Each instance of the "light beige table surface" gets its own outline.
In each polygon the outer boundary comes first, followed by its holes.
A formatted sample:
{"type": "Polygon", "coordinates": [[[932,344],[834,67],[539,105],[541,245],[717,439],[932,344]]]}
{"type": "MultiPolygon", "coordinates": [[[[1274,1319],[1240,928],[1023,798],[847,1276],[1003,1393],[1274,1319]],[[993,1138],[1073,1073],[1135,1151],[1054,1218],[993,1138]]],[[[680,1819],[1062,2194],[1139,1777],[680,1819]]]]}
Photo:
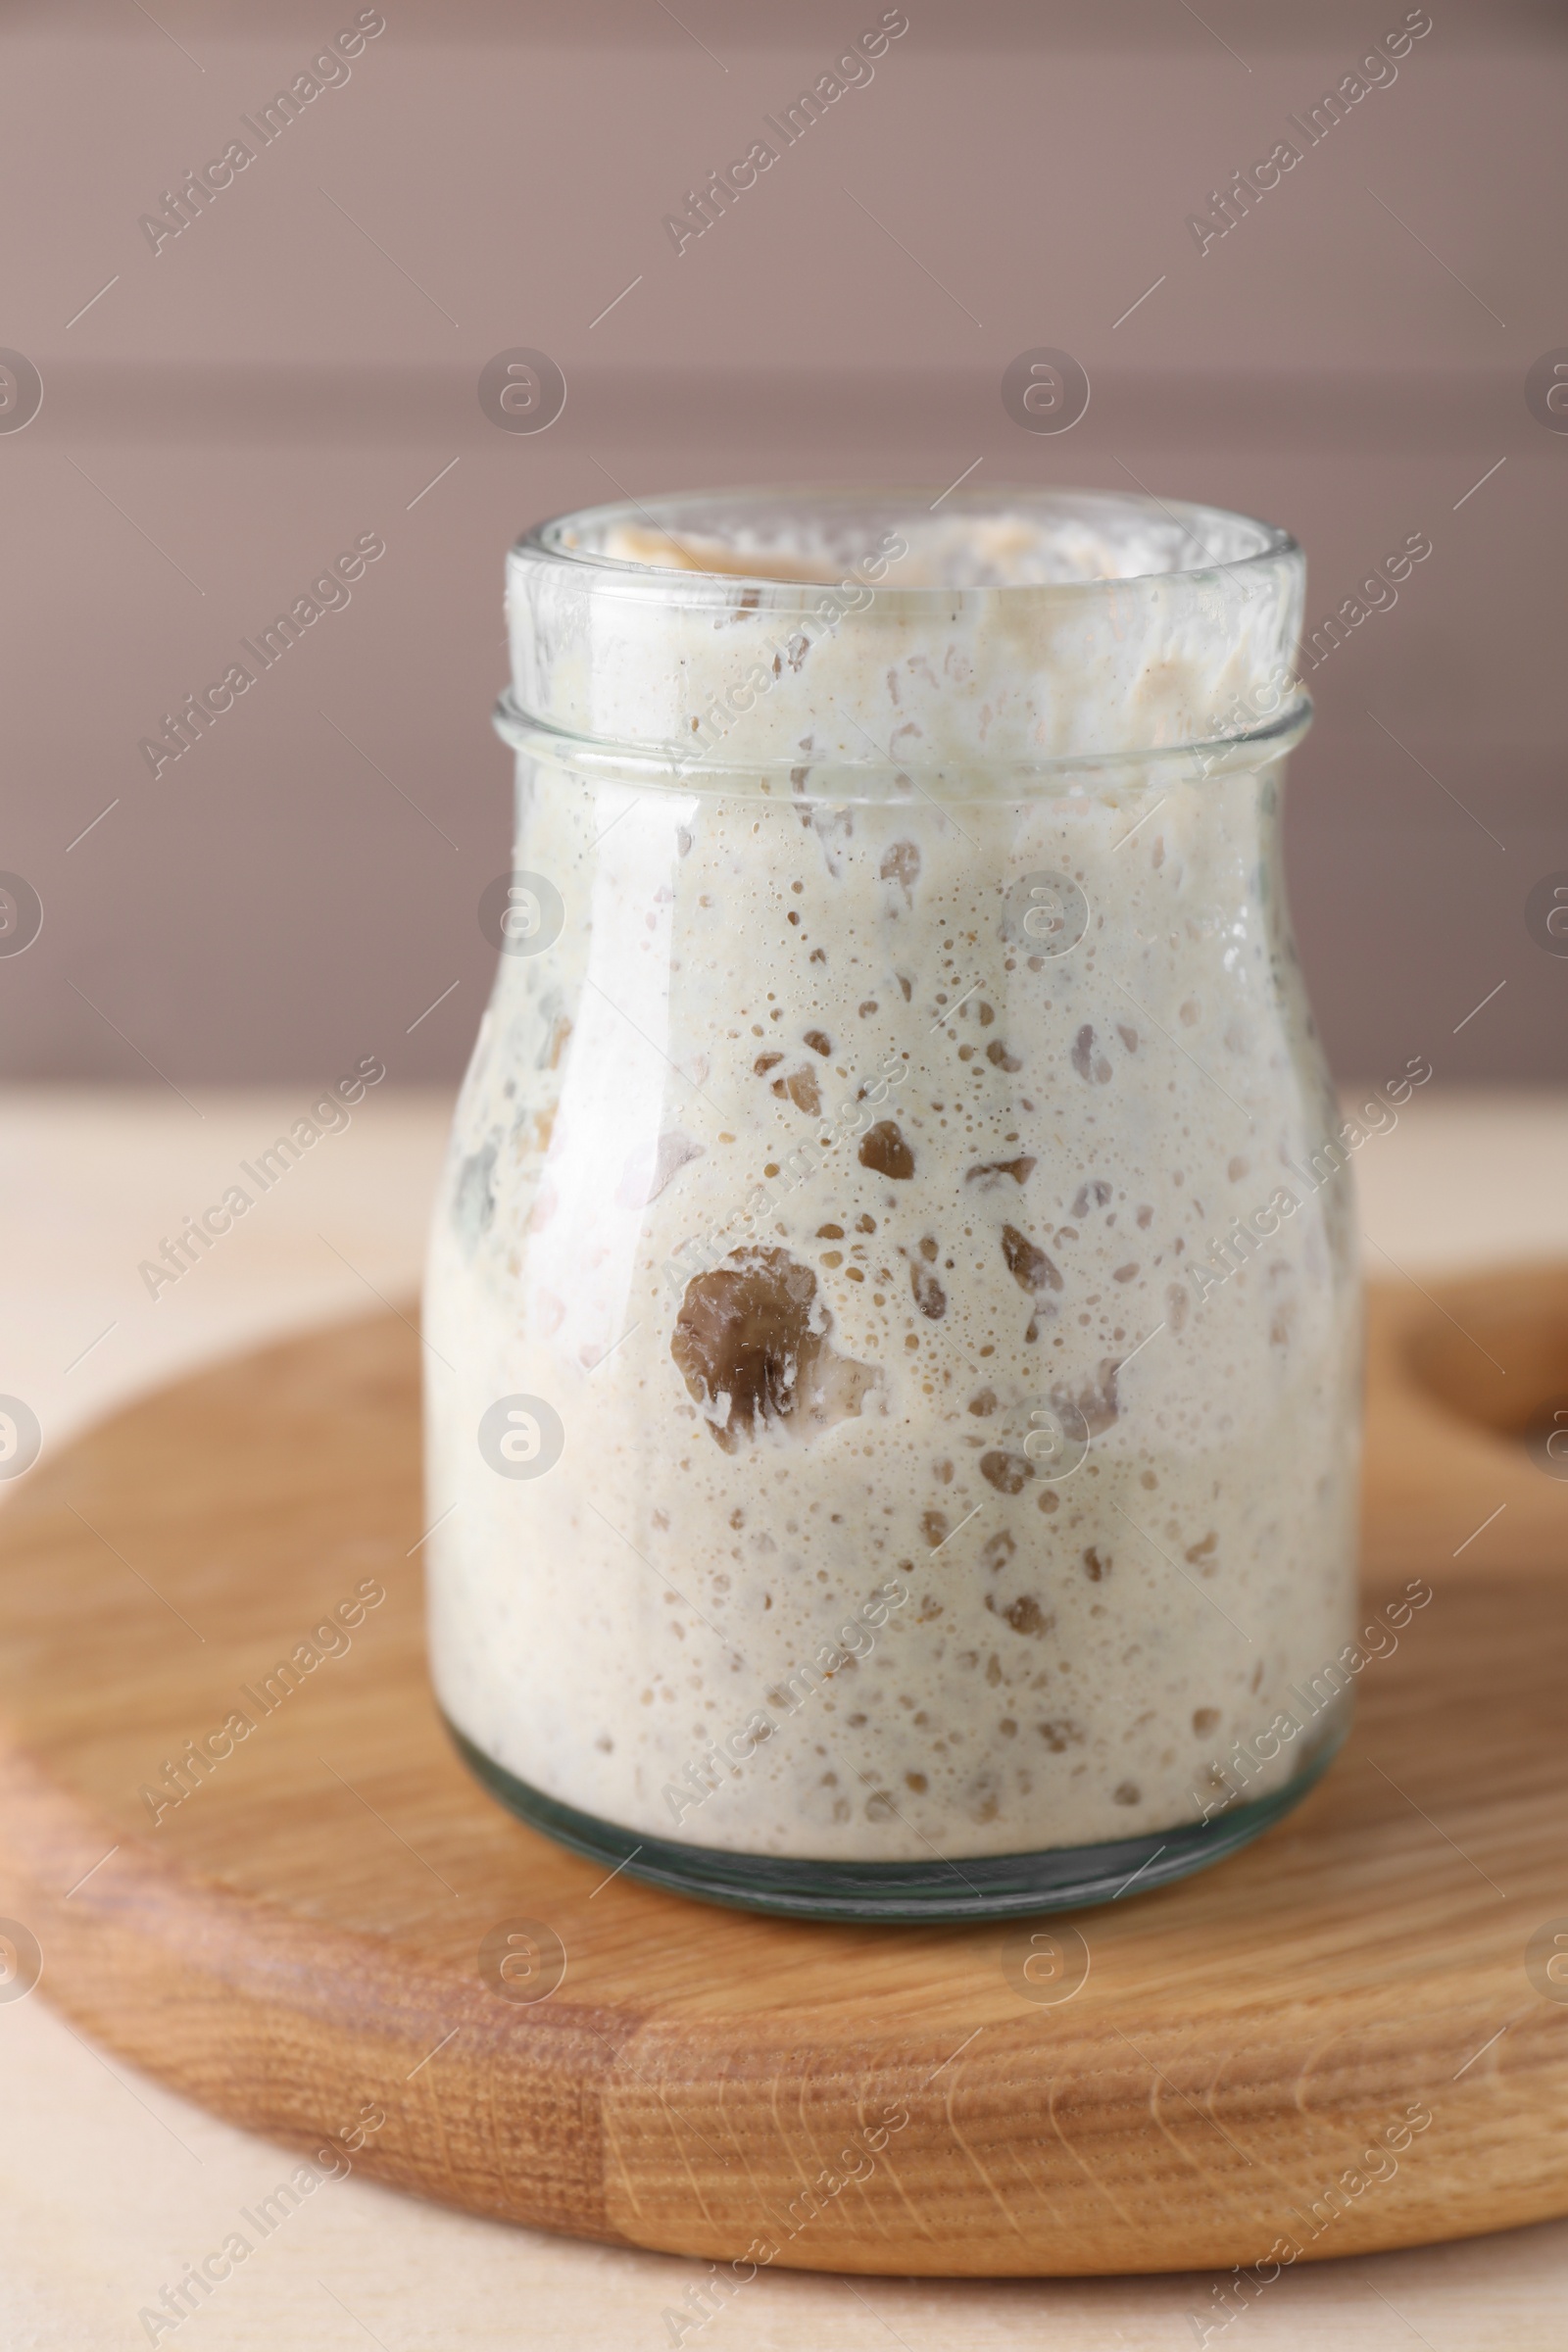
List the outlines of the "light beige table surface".
{"type": "MultiPolygon", "coordinates": [[[[30,1401],[51,1444],[134,1393],[216,1355],[306,1322],[361,1312],[416,1284],[448,1099],[378,1090],[172,1289],[150,1300],[136,1266],[308,1105],[302,1088],[270,1093],[16,1091],[0,1098],[0,1390],[30,1401]]],[[[110,2352],[149,2340],[136,2315],[283,2176],[280,2153],[100,2056],[33,1997],[0,2005],[0,2352],[110,2352]]],[[[548,2237],[425,2205],[352,2178],[325,2186],[164,2342],[190,2352],[325,2352],[374,2342],[386,2352],[658,2351],[672,2341],[663,2316],[701,2265],[548,2237]]],[[[1043,2345],[1082,2352],[1196,2346],[1213,2278],[976,2283],[765,2273],[686,2344],[708,2352],[990,2351],[1043,2345]]],[[[1568,1097],[1432,1091],[1356,1155],[1370,1273],[1414,1275],[1568,1250],[1568,1097]]],[[[1568,2221],[1498,2236],[1289,2272],[1209,2343],[1236,2352],[1429,2346],[1435,2352],[1568,2346],[1568,2221]]]]}

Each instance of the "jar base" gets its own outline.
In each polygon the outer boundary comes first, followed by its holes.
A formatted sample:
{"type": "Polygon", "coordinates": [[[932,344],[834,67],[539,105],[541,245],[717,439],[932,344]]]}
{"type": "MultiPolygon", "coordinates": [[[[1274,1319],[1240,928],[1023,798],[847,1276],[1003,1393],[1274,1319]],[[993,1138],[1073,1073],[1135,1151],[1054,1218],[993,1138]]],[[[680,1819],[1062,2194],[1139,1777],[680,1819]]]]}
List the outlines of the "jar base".
{"type": "Polygon", "coordinates": [[[1171,1883],[1228,1857],[1275,1824],[1309,1791],[1334,1758],[1347,1727],[1339,1723],[1284,1788],[1210,1819],[1134,1838],[1036,1852],[886,1863],[760,1855],[694,1845],[635,1834],[550,1797],[507,1771],[443,1716],[459,1754],[486,1790],[529,1826],[610,1870],[709,1903],[782,1916],[871,1924],[920,1924],[1026,1916],[1097,1905],[1171,1883]]]}

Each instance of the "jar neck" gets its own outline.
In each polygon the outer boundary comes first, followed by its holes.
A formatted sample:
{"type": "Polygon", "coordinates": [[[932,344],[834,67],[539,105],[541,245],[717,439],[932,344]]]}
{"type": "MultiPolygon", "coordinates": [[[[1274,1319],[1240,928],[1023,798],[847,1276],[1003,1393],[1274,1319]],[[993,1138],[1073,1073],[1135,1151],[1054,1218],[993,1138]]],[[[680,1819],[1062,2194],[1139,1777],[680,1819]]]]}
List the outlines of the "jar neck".
{"type": "Polygon", "coordinates": [[[849,774],[862,791],[880,773],[947,791],[956,777],[1062,774],[1069,768],[1199,755],[1305,716],[1305,698],[1288,691],[1305,571],[1299,551],[1282,532],[1211,510],[1163,508],[1157,501],[1022,492],[957,502],[936,518],[915,493],[881,499],[756,493],[595,513],[546,527],[512,552],[508,587],[514,676],[503,731],[565,743],[583,757],[653,764],[701,789],[710,778],[849,774]],[[1197,570],[1178,567],[1194,549],[1211,559],[1197,570]]]}
{"type": "Polygon", "coordinates": [[[1257,712],[1251,724],[1240,704],[1216,715],[1216,730],[1203,740],[1112,753],[1001,760],[963,756],[944,765],[808,757],[801,746],[790,762],[745,762],[740,750],[722,738],[709,753],[686,755],[576,736],[542,724],[522,712],[510,691],[501,695],[494,711],[495,731],[532,765],[586,781],[626,784],[645,789],[844,805],[927,800],[947,807],[982,803],[1014,804],[1044,796],[1086,797],[1192,783],[1258,769],[1284,759],[1303,737],[1314,715],[1310,699],[1294,674],[1259,683],[1254,700],[1273,704],[1268,715],[1257,712]]]}

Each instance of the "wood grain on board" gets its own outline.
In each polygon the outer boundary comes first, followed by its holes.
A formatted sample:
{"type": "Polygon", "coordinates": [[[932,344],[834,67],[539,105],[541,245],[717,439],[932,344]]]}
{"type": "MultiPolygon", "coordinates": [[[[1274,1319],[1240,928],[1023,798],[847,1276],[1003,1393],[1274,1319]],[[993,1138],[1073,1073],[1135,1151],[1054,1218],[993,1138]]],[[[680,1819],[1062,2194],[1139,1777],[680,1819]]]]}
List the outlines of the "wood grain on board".
{"type": "Polygon", "coordinates": [[[421,1653],[416,1340],[393,1316],[312,1334],[221,1366],[135,1404],[27,1478],[0,1516],[0,1911],[38,1939],[44,1994],[102,2042],[221,2113],[313,2154],[382,2112],[354,2161],[370,2175],[475,2211],[720,2262],[720,2299],[758,2263],[892,2274],[1052,2274],[1263,2265],[1476,2233],[1568,2210],[1568,2011],[1526,1947],[1567,1915],[1568,1490],[1528,1449],[1568,1393],[1568,1270],[1548,1268],[1372,1296],[1366,1550],[1369,1610],[1414,1576],[1435,1595],[1360,1674],[1354,1734],[1321,1787],[1279,1829],[1213,1872],[1061,1922],[891,1931],[798,1925],[702,1907],[601,1872],[512,1821],[463,1772],[433,1712],[421,1653]],[[334,1608],[365,1605],[348,1638],[154,1829],[139,1792],[334,1608]],[[519,1924],[565,1971],[549,1998],[511,1999],[480,1944],[519,1924]],[[1021,1972],[1040,1927],[1090,1965],[1072,1999],[1037,2000],[1021,1972]]]}

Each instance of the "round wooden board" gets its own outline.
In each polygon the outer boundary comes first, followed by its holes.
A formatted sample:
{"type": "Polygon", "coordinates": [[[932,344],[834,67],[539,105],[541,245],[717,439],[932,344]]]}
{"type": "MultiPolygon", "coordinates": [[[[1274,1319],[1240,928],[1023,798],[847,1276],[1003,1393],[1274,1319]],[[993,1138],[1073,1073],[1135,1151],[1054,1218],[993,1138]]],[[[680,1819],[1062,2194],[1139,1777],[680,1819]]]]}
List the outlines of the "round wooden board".
{"type": "Polygon", "coordinates": [[[1370,1610],[1382,1562],[1430,1578],[1436,1596],[1360,1677],[1357,1729],[1325,1782],[1288,1822],[1234,1860],[1178,1886],[1078,1915],[1091,1968],[1075,1997],[1052,2006],[1022,1985],[1031,1926],[858,1930],[780,1922],[705,1908],[596,1871],[496,1809],[460,1768],[433,1710],[421,1658],[416,1339],[394,1317],[305,1336],[151,1396],[28,1474],[0,1516],[0,1911],[37,1938],[44,1994],[110,2047],[223,2114],[313,2154],[378,2107],[386,2120],[354,2158],[367,2173],[473,2210],[603,2239],[712,2257],[732,2290],[754,2263],[899,2274],[1058,2274],[1222,2267],[1308,2259],[1478,2232],[1568,2211],[1568,2009],[1526,1951],[1541,1928],[1568,1921],[1568,1586],[1547,1572],[1568,1553],[1568,1489],[1543,1473],[1439,1354],[1454,1298],[1504,1366],[1528,1346],[1542,1395],[1568,1369],[1568,1275],[1538,1274],[1375,1302],[1370,1610]],[[388,1596],[155,1829],[140,1791],[367,1579],[388,1596]],[[487,1935],[538,1922],[564,1947],[564,1981],[534,2004],[507,1998],[478,1957],[487,1935]],[[1536,1535],[1529,1560],[1462,1536],[1511,1494],[1536,1535]],[[1472,1422],[1408,1384],[1411,1364],[1472,1422]]]}

